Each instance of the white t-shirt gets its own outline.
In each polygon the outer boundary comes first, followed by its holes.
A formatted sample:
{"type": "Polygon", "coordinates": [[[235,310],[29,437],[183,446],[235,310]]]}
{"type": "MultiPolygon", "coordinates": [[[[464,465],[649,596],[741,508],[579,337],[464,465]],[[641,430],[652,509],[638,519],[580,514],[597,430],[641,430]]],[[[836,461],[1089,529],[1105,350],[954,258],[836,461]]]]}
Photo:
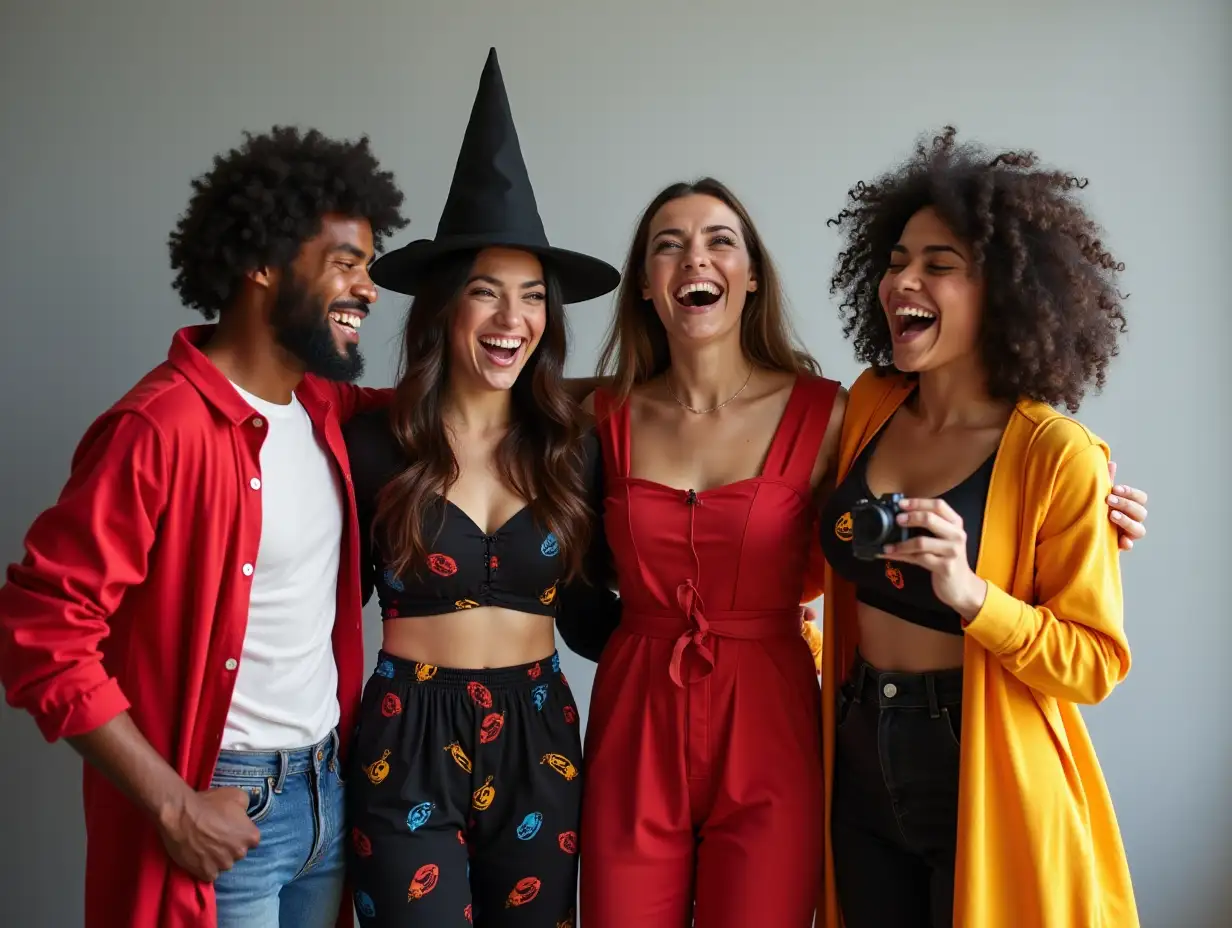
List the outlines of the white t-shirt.
{"type": "Polygon", "coordinates": [[[268,428],[260,453],[259,487],[262,509],[261,535],[251,586],[248,624],[221,746],[225,750],[267,751],[305,747],[321,741],[338,722],[337,673],[332,647],[343,520],[342,491],[331,455],[315,435],[309,415],[293,394],[290,405],[273,404],[235,387],[243,399],[267,420],[268,428]]]}

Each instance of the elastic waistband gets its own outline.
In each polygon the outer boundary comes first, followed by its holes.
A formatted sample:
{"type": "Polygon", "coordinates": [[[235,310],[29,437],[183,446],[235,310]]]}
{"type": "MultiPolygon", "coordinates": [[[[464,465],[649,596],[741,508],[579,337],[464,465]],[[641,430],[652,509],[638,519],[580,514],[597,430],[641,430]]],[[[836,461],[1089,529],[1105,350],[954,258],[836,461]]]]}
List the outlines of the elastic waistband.
{"type": "Polygon", "coordinates": [[[339,742],[337,731],[333,729],[325,738],[313,745],[293,749],[270,751],[245,751],[225,750],[220,752],[214,771],[214,776],[250,777],[272,777],[281,778],[306,772],[325,763],[332,761],[337,757],[339,742]]]}
{"type": "Polygon", "coordinates": [[[559,653],[555,651],[543,660],[510,667],[469,669],[449,668],[399,657],[380,650],[374,675],[395,681],[465,689],[472,683],[479,683],[490,690],[525,686],[528,681],[545,681],[550,677],[561,677],[559,653]]]}
{"type": "Polygon", "coordinates": [[[963,690],[963,672],[961,668],[922,673],[882,671],[867,662],[857,652],[848,680],[856,701],[875,698],[881,708],[935,709],[939,706],[961,705],[963,690]]]}
{"type": "Polygon", "coordinates": [[[621,626],[629,633],[653,638],[674,639],[686,633],[697,631],[719,638],[749,640],[801,634],[802,607],[788,609],[735,611],[720,611],[706,610],[700,621],[683,613],[658,613],[625,609],[621,616],[621,626]]]}

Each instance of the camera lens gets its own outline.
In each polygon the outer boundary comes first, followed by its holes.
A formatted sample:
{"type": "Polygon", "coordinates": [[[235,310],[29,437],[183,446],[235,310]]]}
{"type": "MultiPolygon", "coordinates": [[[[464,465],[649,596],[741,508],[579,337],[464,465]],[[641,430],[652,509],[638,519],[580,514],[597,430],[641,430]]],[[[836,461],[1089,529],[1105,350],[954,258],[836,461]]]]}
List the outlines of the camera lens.
{"type": "Polygon", "coordinates": [[[889,514],[883,506],[874,504],[861,508],[852,513],[852,528],[853,542],[859,545],[866,546],[879,544],[886,536],[892,524],[889,514]]]}

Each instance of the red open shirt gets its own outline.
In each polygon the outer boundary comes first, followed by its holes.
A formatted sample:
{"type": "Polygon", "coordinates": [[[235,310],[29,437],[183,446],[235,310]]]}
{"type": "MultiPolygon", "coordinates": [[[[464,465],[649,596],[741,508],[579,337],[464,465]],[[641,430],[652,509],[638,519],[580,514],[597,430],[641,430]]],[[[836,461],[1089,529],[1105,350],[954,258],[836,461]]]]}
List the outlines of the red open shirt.
{"type": "MultiPolygon", "coordinates": [[[[71,475],[57,503],[37,518],[26,537],[24,560],[10,567],[0,594],[0,678],[10,705],[30,711],[48,741],[90,731],[127,709],[144,735],[193,789],[207,789],[216,763],[246,629],[252,575],[261,533],[260,451],[267,425],[198,349],[213,327],[204,324],[176,332],[166,363],[160,364],[90,426],[73,456],[71,475]]],[[[194,879],[166,855],[153,821],[88,764],[84,767],[84,807],[88,838],[85,909],[87,926],[202,926],[216,923],[213,886],[194,879]]],[[[356,412],[387,401],[388,393],[308,377],[295,392],[337,465],[346,493],[333,648],[338,670],[339,732],[345,753],[355,722],[364,673],[355,499],[340,424],[356,412]]],[[[351,899],[343,899],[338,924],[351,925],[351,899]]]]}

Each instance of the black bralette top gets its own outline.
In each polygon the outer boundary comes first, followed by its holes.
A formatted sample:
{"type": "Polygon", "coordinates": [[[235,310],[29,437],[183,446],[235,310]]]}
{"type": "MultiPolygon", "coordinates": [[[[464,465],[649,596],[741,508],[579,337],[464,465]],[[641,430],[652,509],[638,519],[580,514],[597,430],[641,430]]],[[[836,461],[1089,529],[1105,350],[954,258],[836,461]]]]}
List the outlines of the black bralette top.
{"type": "Polygon", "coordinates": [[[485,533],[461,508],[443,497],[435,497],[422,513],[425,537],[431,540],[425,561],[395,576],[372,530],[379,490],[407,466],[406,456],[393,433],[386,409],[357,414],[342,427],[351,466],[359,524],[363,599],[366,604],[375,589],[384,619],[429,616],[486,606],[502,607],[526,613],[557,616],[567,643],[580,654],[595,660],[619,618],[619,603],[607,584],[610,562],[602,522],[602,461],[597,438],[592,429],[583,436],[584,481],[596,519],[584,568],[586,576],[564,585],[565,564],[555,535],[537,523],[528,504],[491,533],[485,533]]]}
{"type": "MultiPolygon", "coordinates": [[[[921,567],[883,559],[869,561],[856,558],[852,552],[851,513],[854,503],[873,497],[866,480],[868,463],[880,437],[881,431],[863,449],[844,478],[832,493],[821,513],[820,542],[827,560],[837,573],[855,586],[858,601],[917,625],[952,634],[962,634],[961,620],[957,612],[941,602],[933,591],[930,572],[921,567]]],[[[973,570],[978,557],[985,505],[995,458],[995,452],[969,477],[940,495],[962,519],[967,535],[967,557],[973,570]]]]}

